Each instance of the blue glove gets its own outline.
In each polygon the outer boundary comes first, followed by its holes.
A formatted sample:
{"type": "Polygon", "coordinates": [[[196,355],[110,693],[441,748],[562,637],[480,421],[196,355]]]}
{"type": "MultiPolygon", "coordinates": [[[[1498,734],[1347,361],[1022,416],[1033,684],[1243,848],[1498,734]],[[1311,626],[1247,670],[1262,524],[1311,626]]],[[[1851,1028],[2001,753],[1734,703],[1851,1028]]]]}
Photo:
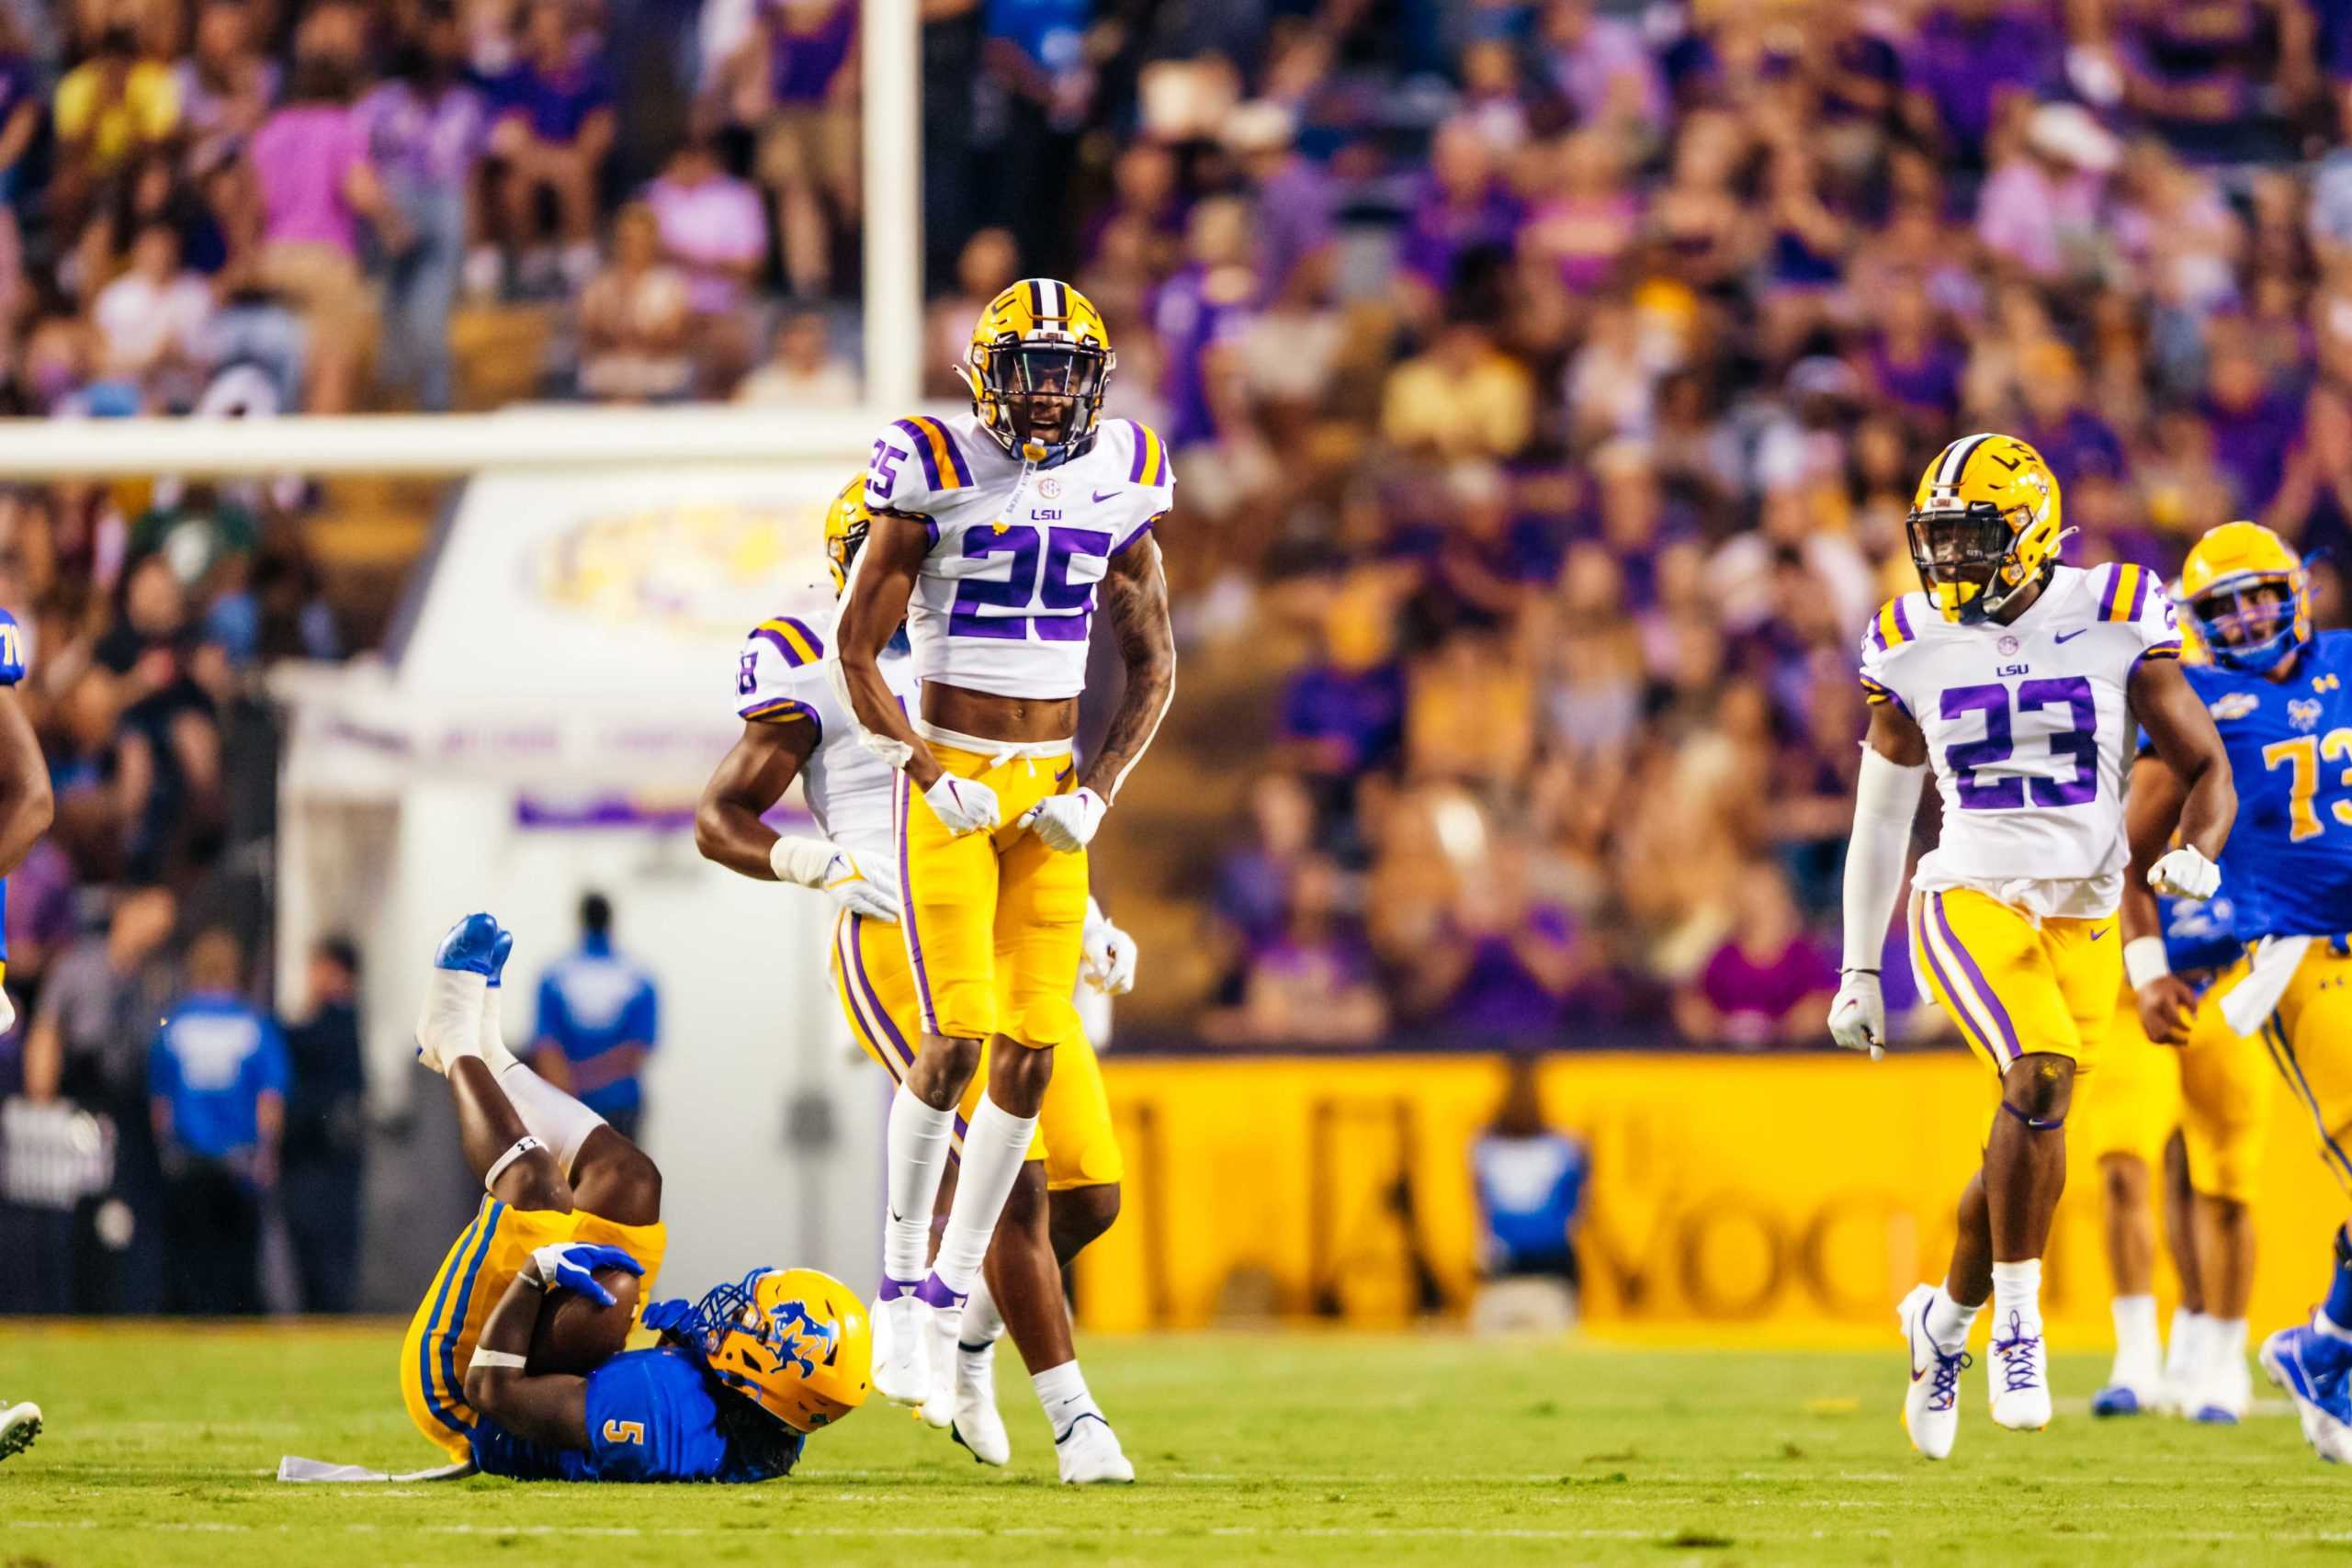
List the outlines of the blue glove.
{"type": "Polygon", "coordinates": [[[695,1306],[683,1298],[673,1298],[646,1305],[640,1316],[644,1326],[659,1334],[670,1334],[691,1339],[696,1337],[695,1306]]]}
{"type": "Polygon", "coordinates": [[[614,1305],[616,1298],[593,1277],[595,1269],[614,1267],[641,1277],[643,1267],[623,1249],[610,1246],[570,1243],[548,1245],[535,1250],[526,1271],[540,1287],[551,1291],[571,1291],[602,1306],[614,1305]]]}
{"type": "Polygon", "coordinates": [[[512,932],[501,926],[491,952],[487,981],[489,988],[501,988],[503,969],[513,949],[514,940],[512,932]]]}

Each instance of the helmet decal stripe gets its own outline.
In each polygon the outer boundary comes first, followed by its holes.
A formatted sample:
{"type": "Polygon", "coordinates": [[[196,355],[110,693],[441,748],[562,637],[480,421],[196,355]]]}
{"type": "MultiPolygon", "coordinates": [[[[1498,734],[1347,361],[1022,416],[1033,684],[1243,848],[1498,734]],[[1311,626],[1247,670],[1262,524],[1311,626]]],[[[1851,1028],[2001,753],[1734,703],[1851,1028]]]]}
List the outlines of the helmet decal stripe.
{"type": "Polygon", "coordinates": [[[1045,282],[1040,279],[1031,279],[1028,285],[1030,310],[1034,321],[1042,321],[1047,314],[1045,303],[1045,282]]]}
{"type": "Polygon", "coordinates": [[[1946,449],[1938,471],[1937,481],[1938,485],[1957,485],[1963,475],[1969,459],[1982,445],[1992,438],[1992,433],[1978,433],[1954,441],[1946,449]]]}

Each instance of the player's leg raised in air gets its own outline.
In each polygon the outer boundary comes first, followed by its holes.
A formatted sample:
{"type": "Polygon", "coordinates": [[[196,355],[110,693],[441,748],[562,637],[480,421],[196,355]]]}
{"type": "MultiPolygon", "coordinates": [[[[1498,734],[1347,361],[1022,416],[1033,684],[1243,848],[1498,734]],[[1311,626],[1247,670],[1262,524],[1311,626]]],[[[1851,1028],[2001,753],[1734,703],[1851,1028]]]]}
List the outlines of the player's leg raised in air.
{"type": "MultiPolygon", "coordinates": [[[[643,1266],[642,1279],[614,1282],[624,1307],[633,1307],[653,1285],[665,1247],[658,1172],[650,1159],[569,1095],[554,1089],[506,1052],[497,1028],[497,987],[513,940],[484,914],[460,920],[440,944],[417,1030],[419,1058],[448,1078],[468,1165],[486,1185],[482,1203],[434,1276],[405,1335],[399,1367],[404,1403],[420,1431],[456,1459],[469,1459],[478,1416],[465,1397],[465,1378],[484,1324],[511,1282],[542,1247],[577,1242],[617,1247],[643,1266]]],[[[628,1324],[618,1320],[608,1350],[618,1351],[628,1324]]]]}

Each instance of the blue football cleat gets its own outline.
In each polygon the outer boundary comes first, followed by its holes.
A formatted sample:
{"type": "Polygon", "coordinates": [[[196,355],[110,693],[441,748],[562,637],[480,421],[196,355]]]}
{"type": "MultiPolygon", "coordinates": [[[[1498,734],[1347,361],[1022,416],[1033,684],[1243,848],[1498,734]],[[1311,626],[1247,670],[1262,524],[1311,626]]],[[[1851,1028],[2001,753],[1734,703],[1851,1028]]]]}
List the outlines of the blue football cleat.
{"type": "Polygon", "coordinates": [[[2138,1393],[2129,1386],[2119,1384],[2102,1388],[2093,1395],[2089,1411],[2095,1417],[2119,1417],[2137,1416],[2145,1412],[2147,1408],[2142,1402],[2138,1393]]]}
{"type": "Polygon", "coordinates": [[[435,969],[469,973],[488,976],[494,975],[512,942],[504,951],[499,944],[503,932],[490,914],[478,912],[464,917],[448,931],[436,949],[434,962],[435,969]]]}
{"type": "Polygon", "coordinates": [[[492,950],[488,973],[488,986],[492,988],[501,988],[503,969],[513,951],[514,940],[510,931],[500,927],[496,941],[492,950]]]}
{"type": "Polygon", "coordinates": [[[2259,1352],[2260,1362],[2272,1382],[2285,1392],[2294,1404],[2306,1439],[2322,1459],[2339,1463],[2352,1459],[2352,1382],[2340,1366],[2322,1371],[2311,1353],[2315,1330],[2300,1325],[2275,1332],[2266,1339],[2259,1352]]]}

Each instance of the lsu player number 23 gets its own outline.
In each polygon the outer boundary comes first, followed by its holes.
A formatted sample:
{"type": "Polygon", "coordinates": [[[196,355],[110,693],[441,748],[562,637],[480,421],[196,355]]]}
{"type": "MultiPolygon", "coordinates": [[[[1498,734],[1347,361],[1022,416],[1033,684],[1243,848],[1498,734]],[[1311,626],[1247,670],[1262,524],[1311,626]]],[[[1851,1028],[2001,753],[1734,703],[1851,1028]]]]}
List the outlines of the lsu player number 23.
{"type": "Polygon", "coordinates": [[[1170,511],[1174,481],[1165,446],[1147,426],[1101,416],[1114,358],[1100,312],[1068,284],[1039,277],[1012,285],[982,312],[961,370],[972,394],[969,415],[898,420],[876,439],[865,492],[873,521],[849,582],[838,631],[838,673],[864,744],[893,764],[902,932],[920,1006],[923,1037],[890,1111],[885,1269],[876,1305],[876,1388],[898,1404],[951,1404],[960,1312],[1033,1135],[1057,1046],[1080,1038],[1073,997],[1089,888],[1086,849],[1172,697],[1175,660],[1156,526],[1170,511]],[[1073,745],[1098,598],[1125,665],[1125,682],[1099,743],[1081,768],[1073,745]],[[961,1168],[945,1230],[926,1269],[930,1218],[945,1163],[953,1114],[987,1047],[988,1086],[965,1131],[961,1168]],[[881,669],[881,655],[904,621],[921,694],[911,715],[881,669]]]}
{"type": "Polygon", "coordinates": [[[1952,1263],[1942,1286],[1919,1285],[1901,1306],[1913,1377],[1904,1419],[1916,1449],[1943,1459],[1956,1435],[1958,1384],[1970,1327],[1989,1296],[1996,1298],[1989,1357],[1995,1423],[2021,1430],[2044,1427],[2052,1414],[2039,1298],[2040,1263],[2065,1175],[2064,1123],[2076,1072],[2104,1035],[2123,985],[2115,921],[2129,857],[2122,827],[2122,781],[2137,722],[2184,785],[2183,846],[2154,865],[2151,879],[2167,894],[2210,897],[2234,809],[2228,763],[2205,709],[2178,670],[2180,641],[2163,586],[2137,566],[2062,567],[2058,481],[2030,445],[1986,433],[1951,442],[1923,475],[1906,526],[1922,589],[1884,604],[1862,640],[1860,677],[1871,706],[1845,876],[1843,980],[1828,1022],[1840,1045],[1875,1048],[1885,1036],[1878,972],[1925,775],[1932,770],[1943,806],[1940,843],[1917,864],[1907,918],[1915,970],[2000,1084],[1980,1170],[1962,1195],[1952,1263]]]}

